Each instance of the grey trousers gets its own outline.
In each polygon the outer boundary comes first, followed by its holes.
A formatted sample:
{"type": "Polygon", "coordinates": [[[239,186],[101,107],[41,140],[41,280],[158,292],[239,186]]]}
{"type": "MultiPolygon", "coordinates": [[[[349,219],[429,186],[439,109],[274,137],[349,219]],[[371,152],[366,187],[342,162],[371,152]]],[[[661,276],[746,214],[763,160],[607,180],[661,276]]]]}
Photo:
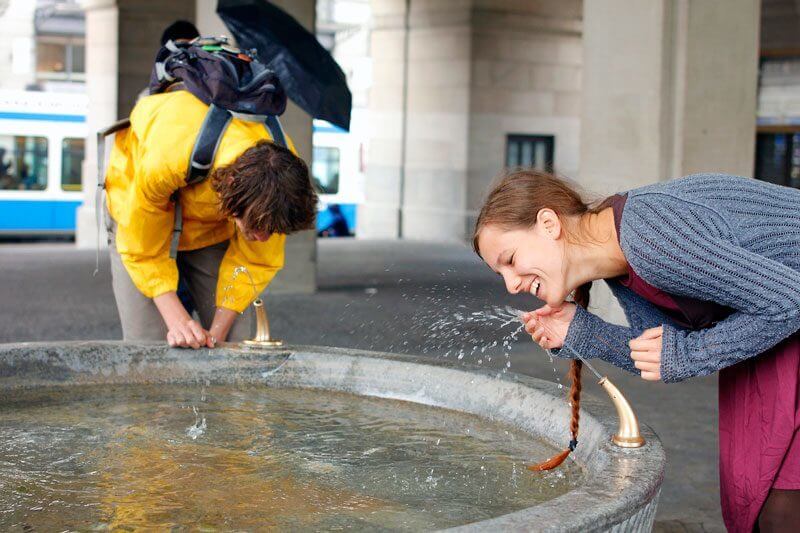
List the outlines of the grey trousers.
{"type": "MultiPolygon", "coordinates": [[[[124,341],[166,341],[167,328],[159,312],[152,299],[146,297],[136,288],[125,267],[115,245],[115,223],[106,209],[105,216],[109,239],[109,248],[113,290],[122,327],[124,341]]],[[[195,303],[197,316],[203,328],[210,329],[216,310],[216,287],[220,264],[228,247],[228,240],[222,243],[191,251],[179,251],[177,255],[177,264],[180,277],[185,283],[195,303]]],[[[246,311],[236,319],[227,337],[228,341],[236,342],[252,337],[252,308],[248,307],[246,311]]]]}

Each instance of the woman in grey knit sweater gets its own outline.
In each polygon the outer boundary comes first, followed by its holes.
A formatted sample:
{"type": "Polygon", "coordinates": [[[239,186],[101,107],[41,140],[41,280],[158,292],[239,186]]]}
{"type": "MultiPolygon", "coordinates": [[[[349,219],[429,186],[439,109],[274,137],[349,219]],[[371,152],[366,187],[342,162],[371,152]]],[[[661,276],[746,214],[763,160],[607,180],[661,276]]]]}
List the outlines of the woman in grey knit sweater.
{"type": "MultiPolygon", "coordinates": [[[[649,380],[672,382],[720,371],[720,465],[722,514],[730,531],[774,531],[793,523],[800,527],[800,331],[800,191],[750,179],[716,174],[696,175],[635,189],[590,206],[566,182],[548,174],[524,170],[505,175],[488,196],[477,221],[473,243],[481,258],[502,277],[510,293],[529,292],[546,305],[524,316],[527,331],[542,347],[567,358],[576,351],[586,358],[600,358],[649,380]],[[605,280],[625,311],[630,327],[610,324],[586,310],[589,286],[594,281],[605,280]],[[570,294],[579,305],[568,301],[570,294]]],[[[580,362],[573,361],[573,409],[579,409],[580,362]]],[[[577,415],[573,413],[573,449],[577,433],[577,415]]]]}

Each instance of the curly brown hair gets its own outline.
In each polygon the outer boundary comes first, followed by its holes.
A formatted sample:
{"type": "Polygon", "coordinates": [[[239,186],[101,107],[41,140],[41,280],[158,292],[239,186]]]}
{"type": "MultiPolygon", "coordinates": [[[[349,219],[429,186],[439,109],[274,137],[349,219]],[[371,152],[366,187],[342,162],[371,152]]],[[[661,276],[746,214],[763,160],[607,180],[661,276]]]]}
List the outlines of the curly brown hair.
{"type": "Polygon", "coordinates": [[[248,149],[230,164],[213,170],[210,177],[214,188],[219,195],[223,212],[229,216],[240,219],[247,231],[286,234],[314,228],[318,199],[306,163],[285,147],[263,140],[248,149]]]}

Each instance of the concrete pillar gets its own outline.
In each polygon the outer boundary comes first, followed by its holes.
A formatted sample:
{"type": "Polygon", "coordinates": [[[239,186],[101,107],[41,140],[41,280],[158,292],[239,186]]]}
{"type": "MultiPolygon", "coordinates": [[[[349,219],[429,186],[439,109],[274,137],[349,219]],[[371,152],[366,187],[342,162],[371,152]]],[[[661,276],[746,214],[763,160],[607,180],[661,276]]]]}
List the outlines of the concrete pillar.
{"type": "Polygon", "coordinates": [[[469,4],[465,2],[440,0],[435,2],[413,2],[410,17],[407,120],[405,163],[405,181],[403,192],[402,236],[406,238],[442,241],[463,239],[468,159],[468,139],[472,34],[469,4]]]}
{"type": "Polygon", "coordinates": [[[460,241],[471,232],[472,223],[488,186],[504,165],[507,134],[551,135],[556,138],[555,165],[566,173],[577,171],[581,69],[581,1],[505,0],[372,0],[373,24],[372,35],[373,83],[370,95],[370,130],[365,203],[359,210],[357,235],[362,238],[405,238],[441,241],[460,241]]]}
{"type": "MultiPolygon", "coordinates": [[[[95,136],[96,131],[129,114],[139,93],[148,83],[153,60],[158,49],[160,36],[166,26],[177,19],[196,20],[196,9],[199,29],[204,34],[229,33],[215,13],[216,1],[204,0],[173,0],[167,3],[160,0],[82,0],[86,13],[87,90],[90,104],[87,120],[89,132],[83,178],[85,195],[84,204],[78,209],[76,242],[79,248],[93,248],[97,239],[94,199],[97,182],[95,136]]],[[[314,231],[290,237],[287,243],[287,269],[278,276],[271,286],[272,291],[313,292],[316,288],[316,241],[314,231]]],[[[300,154],[311,164],[311,119],[291,103],[282,121],[285,128],[295,141],[300,154]]],[[[277,2],[307,27],[314,27],[315,4],[313,0],[291,1],[277,2]]],[[[105,236],[100,236],[101,245],[105,245],[105,236]]]]}
{"type": "MultiPolygon", "coordinates": [[[[646,2],[631,2],[623,0],[588,1],[584,5],[584,81],[581,119],[580,182],[587,190],[605,194],[697,172],[715,171],[751,176],[753,171],[760,8],[759,0],[698,1],[680,0],[654,0],[646,2]]],[[[622,314],[604,289],[592,296],[596,305],[616,321],[623,321],[622,314]]]]}
{"type": "Polygon", "coordinates": [[[82,176],[84,203],[77,209],[76,232],[76,245],[80,248],[94,248],[99,241],[101,247],[106,248],[106,236],[103,223],[98,226],[95,205],[95,195],[97,191],[97,155],[95,133],[118,119],[118,90],[119,10],[116,0],[83,0],[82,5],[86,11],[86,91],[90,103],[87,114],[88,134],[82,176]]]}
{"type": "Polygon", "coordinates": [[[609,192],[695,172],[720,171],[750,176],[753,171],[760,1],[756,0],[732,0],[724,2],[692,2],[688,0],[661,0],[631,3],[624,0],[609,0],[601,2],[586,1],[584,16],[584,79],[581,144],[581,183],[591,190],[609,192]]]}
{"type": "Polygon", "coordinates": [[[0,33],[3,37],[0,41],[0,57],[5,58],[0,64],[0,78],[4,90],[25,90],[27,85],[33,83],[36,78],[35,45],[35,30],[33,22],[37,6],[37,2],[15,1],[7,0],[0,3],[0,33]]]}
{"type": "Polygon", "coordinates": [[[471,3],[447,0],[409,2],[380,0],[373,2],[374,27],[372,33],[373,71],[374,77],[370,96],[371,132],[366,183],[366,204],[359,210],[357,235],[367,238],[396,237],[442,241],[463,239],[466,190],[468,121],[469,117],[471,32],[470,17],[471,3]]]}
{"type": "MultiPolygon", "coordinates": [[[[316,266],[317,262],[316,231],[311,230],[289,236],[286,243],[286,266],[276,277],[268,289],[270,293],[310,293],[316,291],[316,266]]],[[[310,169],[312,162],[312,118],[290,101],[285,113],[281,118],[281,123],[293,140],[300,156],[306,161],[310,169]]],[[[315,26],[316,16],[316,0],[271,0],[274,4],[282,8],[312,32],[315,26]]]]}
{"type": "Polygon", "coordinates": [[[366,201],[358,207],[356,235],[360,238],[397,238],[400,234],[399,224],[401,176],[403,171],[404,137],[405,76],[406,38],[405,25],[406,1],[372,0],[371,7],[373,20],[369,47],[373,64],[373,79],[369,94],[368,120],[369,140],[368,161],[366,169],[365,194],[366,201]]]}
{"type": "Polygon", "coordinates": [[[216,13],[217,0],[196,0],[196,25],[201,35],[225,35],[230,37],[230,32],[216,13]]]}

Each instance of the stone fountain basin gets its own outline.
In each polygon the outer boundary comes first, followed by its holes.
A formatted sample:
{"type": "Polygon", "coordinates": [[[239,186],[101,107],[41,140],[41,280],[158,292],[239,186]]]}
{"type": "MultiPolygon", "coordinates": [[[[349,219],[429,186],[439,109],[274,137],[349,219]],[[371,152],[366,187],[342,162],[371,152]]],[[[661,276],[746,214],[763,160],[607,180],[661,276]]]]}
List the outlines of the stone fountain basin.
{"type": "MultiPolygon", "coordinates": [[[[415,356],[312,346],[292,346],[276,349],[243,349],[234,344],[211,350],[173,350],[164,345],[93,341],[83,342],[0,344],[0,397],[19,389],[49,386],[148,383],[259,383],[274,387],[314,388],[411,402],[465,412],[507,424],[563,447],[569,441],[568,424],[570,414],[564,392],[551,382],[511,373],[498,375],[496,371],[415,356]]],[[[585,471],[584,483],[568,493],[544,503],[488,520],[453,528],[459,531],[512,529],[546,531],[648,531],[652,528],[666,461],[663,448],[656,434],[644,424],[641,429],[647,445],[637,449],[620,449],[610,441],[618,426],[616,412],[608,400],[583,393],[579,445],[572,456],[585,471]]],[[[584,376],[584,390],[591,390],[591,378],[584,376]]]]}

